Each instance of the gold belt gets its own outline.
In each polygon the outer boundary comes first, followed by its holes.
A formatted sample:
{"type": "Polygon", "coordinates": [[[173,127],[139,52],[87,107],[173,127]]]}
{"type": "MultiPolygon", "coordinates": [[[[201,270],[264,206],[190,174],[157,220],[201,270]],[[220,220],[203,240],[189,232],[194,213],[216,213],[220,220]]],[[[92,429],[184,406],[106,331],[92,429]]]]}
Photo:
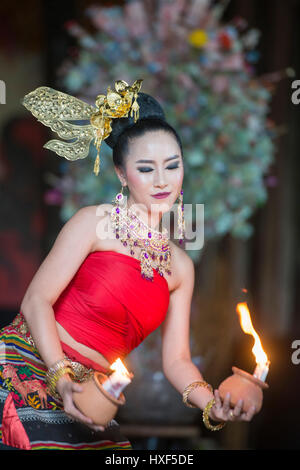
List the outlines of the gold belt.
{"type": "MultiPolygon", "coordinates": [[[[23,339],[37,350],[33,339],[30,332],[27,324],[24,317],[20,311],[14,319],[11,324],[21,335],[23,339]]],[[[81,382],[79,383],[85,382],[90,379],[94,372],[94,369],[88,368],[81,363],[73,360],[66,355],[64,357],[70,362],[74,372],[76,382],[81,382]]]]}

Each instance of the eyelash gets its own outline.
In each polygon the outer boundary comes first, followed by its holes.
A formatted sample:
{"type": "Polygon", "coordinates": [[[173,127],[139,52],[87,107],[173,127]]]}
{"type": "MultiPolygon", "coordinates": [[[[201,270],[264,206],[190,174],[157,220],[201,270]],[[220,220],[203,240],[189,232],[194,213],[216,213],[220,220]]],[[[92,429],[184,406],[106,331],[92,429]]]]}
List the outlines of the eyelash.
{"type": "MultiPolygon", "coordinates": [[[[138,170],[141,172],[150,172],[154,170],[148,167],[140,167],[138,170]]],[[[176,166],[168,167],[166,168],[169,169],[175,169],[179,168],[179,167],[178,163],[176,166]]]]}

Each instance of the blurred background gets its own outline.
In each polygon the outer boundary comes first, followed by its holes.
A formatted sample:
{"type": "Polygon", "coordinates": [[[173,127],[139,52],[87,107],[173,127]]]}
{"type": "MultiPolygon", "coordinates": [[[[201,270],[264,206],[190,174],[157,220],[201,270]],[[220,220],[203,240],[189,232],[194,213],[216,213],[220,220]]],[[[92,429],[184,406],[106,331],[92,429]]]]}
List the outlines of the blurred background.
{"type": "MultiPolygon", "coordinates": [[[[247,302],[253,323],[271,362],[262,411],[249,423],[229,423],[220,433],[211,433],[204,428],[200,411],[183,406],[179,393],[165,380],[161,368],[159,328],[129,355],[126,363],[135,374],[135,380],[126,391],[127,402],[116,418],[135,449],[300,449],[298,391],[300,384],[300,366],[292,362],[293,342],[300,339],[300,259],[297,243],[300,227],[299,208],[299,184],[300,104],[292,102],[293,82],[300,79],[299,27],[300,0],[253,0],[211,1],[207,0],[101,1],[74,0],[69,2],[30,0],[23,2],[2,0],[0,7],[0,299],[0,327],[8,324],[17,313],[26,289],[39,266],[51,248],[62,225],[81,206],[111,201],[120,188],[111,162],[111,151],[104,141],[101,148],[101,169],[98,178],[93,173],[94,147],[86,160],[70,163],[42,147],[52,136],[50,130],[37,121],[21,104],[22,97],[39,86],[45,85],[75,96],[93,105],[97,94],[103,93],[119,78],[131,83],[138,78],[143,77],[142,91],[153,94],[164,107],[168,121],[178,130],[183,142],[185,165],[184,202],[205,204],[205,238],[203,249],[187,251],[195,263],[196,278],[191,315],[191,348],[193,361],[215,388],[229,375],[233,365],[252,373],[256,365],[252,352],[253,338],[242,331],[235,307],[241,300],[247,302]]],[[[192,214],[189,224],[195,224],[192,214]]]]}

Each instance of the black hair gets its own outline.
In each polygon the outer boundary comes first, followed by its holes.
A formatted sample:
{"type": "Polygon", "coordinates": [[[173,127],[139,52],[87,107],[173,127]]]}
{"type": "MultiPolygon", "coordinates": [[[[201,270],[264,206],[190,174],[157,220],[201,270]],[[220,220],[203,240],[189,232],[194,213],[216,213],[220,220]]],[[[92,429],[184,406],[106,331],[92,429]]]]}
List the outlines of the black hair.
{"type": "Polygon", "coordinates": [[[180,138],[177,132],[167,121],[157,118],[153,117],[154,118],[139,119],[135,124],[124,129],[124,131],[119,135],[115,144],[113,148],[113,162],[116,167],[124,169],[126,162],[126,158],[128,154],[129,149],[130,141],[137,137],[144,136],[147,132],[158,131],[163,131],[168,133],[174,136],[180,148],[182,157],[183,159],[183,152],[182,143],[180,138]]]}

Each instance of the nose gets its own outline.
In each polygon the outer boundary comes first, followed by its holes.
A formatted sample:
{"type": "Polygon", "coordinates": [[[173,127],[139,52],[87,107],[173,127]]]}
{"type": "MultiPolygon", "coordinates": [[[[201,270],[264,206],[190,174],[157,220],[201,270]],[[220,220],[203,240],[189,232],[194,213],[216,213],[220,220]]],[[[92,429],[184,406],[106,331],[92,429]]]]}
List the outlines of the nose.
{"type": "Polygon", "coordinates": [[[154,183],[155,187],[164,188],[167,186],[165,173],[163,169],[158,169],[156,173],[155,179],[154,183]]]}

